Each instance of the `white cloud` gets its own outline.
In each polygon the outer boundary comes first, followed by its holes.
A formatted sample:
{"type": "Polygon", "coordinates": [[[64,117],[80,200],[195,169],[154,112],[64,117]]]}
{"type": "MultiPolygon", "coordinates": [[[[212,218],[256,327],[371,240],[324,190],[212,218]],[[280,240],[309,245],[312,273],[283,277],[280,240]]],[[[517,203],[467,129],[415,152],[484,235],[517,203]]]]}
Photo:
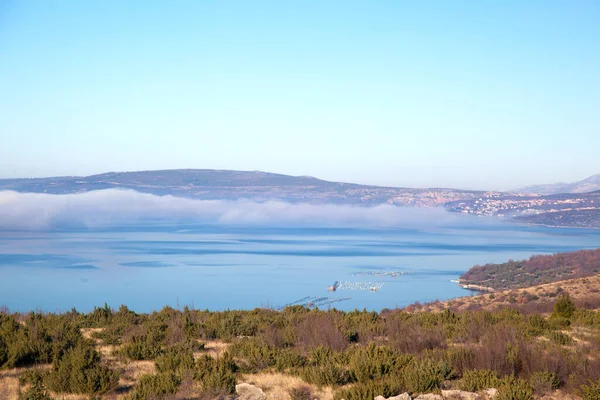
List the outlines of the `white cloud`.
{"type": "Polygon", "coordinates": [[[461,218],[440,208],[404,208],[388,205],[381,205],[370,207],[343,205],[323,205],[287,203],[280,201],[257,202],[246,200],[198,200],[167,196],[159,196],[127,190],[102,190],[78,194],[58,195],[9,192],[0,190],[0,230],[20,229],[37,230],[73,225],[98,226],[133,222],[146,219],[175,220],[188,220],[192,222],[235,224],[338,226],[408,227],[441,226],[457,222],[461,218]]]}

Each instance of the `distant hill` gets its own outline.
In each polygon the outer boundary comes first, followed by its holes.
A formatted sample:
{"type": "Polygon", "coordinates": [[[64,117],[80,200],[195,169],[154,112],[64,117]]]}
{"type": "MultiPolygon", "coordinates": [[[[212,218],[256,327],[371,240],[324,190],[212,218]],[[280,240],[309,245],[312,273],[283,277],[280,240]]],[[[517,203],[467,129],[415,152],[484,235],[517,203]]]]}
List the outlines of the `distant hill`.
{"type": "Polygon", "coordinates": [[[512,191],[519,193],[553,194],[566,193],[586,193],[600,190],[600,174],[598,174],[587,178],[581,181],[569,183],[562,183],[546,184],[532,185],[512,191]]]}
{"type": "MultiPolygon", "coordinates": [[[[524,194],[439,188],[415,188],[387,187],[328,181],[308,176],[294,176],[258,171],[213,170],[209,169],[179,169],[168,170],[125,172],[113,172],[89,176],[73,176],[21,179],[0,179],[0,191],[8,190],[26,193],[73,194],[105,189],[124,189],[157,195],[165,195],[204,200],[242,200],[265,201],[274,200],[298,203],[321,204],[340,204],[374,206],[384,204],[419,207],[445,207],[448,211],[469,215],[495,217],[530,224],[560,226],[600,228],[600,186],[594,193],[566,193],[546,195],[534,194],[524,194]]],[[[600,180],[600,175],[586,180],[571,190],[593,189],[594,178],[600,180]]]]}
{"type": "Polygon", "coordinates": [[[392,204],[406,206],[439,206],[451,201],[476,199],[484,195],[484,191],[472,191],[452,189],[417,189],[373,186],[339,182],[332,182],[305,176],[293,176],[257,171],[211,170],[207,169],[180,169],[176,170],[142,171],[134,172],[114,172],[83,177],[74,176],[68,177],[22,179],[10,179],[0,180],[0,190],[11,190],[19,192],[59,194],[80,193],[103,189],[129,189],[157,195],[171,195],[190,198],[232,200],[240,199],[267,200],[282,200],[294,202],[373,205],[380,204],[392,204]]]}

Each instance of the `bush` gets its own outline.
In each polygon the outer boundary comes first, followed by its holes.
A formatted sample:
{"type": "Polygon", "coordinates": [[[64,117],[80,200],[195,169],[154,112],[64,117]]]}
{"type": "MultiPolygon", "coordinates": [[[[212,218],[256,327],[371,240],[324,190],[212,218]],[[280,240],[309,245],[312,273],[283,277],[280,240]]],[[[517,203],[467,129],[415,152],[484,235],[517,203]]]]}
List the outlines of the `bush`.
{"type": "Polygon", "coordinates": [[[571,299],[568,293],[564,293],[559,296],[556,302],[552,313],[552,317],[558,317],[568,319],[570,319],[575,311],[575,305],[571,299]]]}
{"type": "Polygon", "coordinates": [[[337,391],[334,396],[334,400],[357,400],[372,399],[378,396],[391,397],[407,391],[402,384],[400,377],[395,376],[375,381],[369,381],[357,383],[347,388],[337,391]]]}
{"type": "Polygon", "coordinates": [[[46,388],[43,384],[43,376],[41,372],[37,370],[26,370],[19,378],[19,382],[21,385],[30,384],[30,387],[24,392],[19,392],[19,400],[53,400],[48,393],[46,388]]]}
{"type": "Polygon", "coordinates": [[[530,384],[535,394],[543,395],[557,389],[562,385],[558,377],[554,373],[548,372],[535,372],[529,379],[530,384]]]}
{"type": "Polygon", "coordinates": [[[332,362],[329,362],[325,364],[306,367],[302,369],[300,375],[304,381],[320,386],[340,386],[351,382],[351,376],[349,371],[339,366],[332,362]]]}
{"type": "Polygon", "coordinates": [[[146,330],[145,334],[133,336],[130,342],[124,345],[121,351],[123,355],[134,360],[154,360],[163,353],[163,343],[166,337],[167,324],[151,324],[146,330]]]}
{"type": "Polygon", "coordinates": [[[507,376],[501,380],[495,400],[533,400],[533,389],[528,382],[522,379],[511,376],[507,376]]]}
{"type": "Polygon", "coordinates": [[[561,345],[568,345],[572,343],[572,339],[570,336],[559,331],[553,331],[550,335],[550,339],[555,343],[561,345]]]}
{"type": "Polygon", "coordinates": [[[193,369],[195,365],[192,348],[190,346],[182,345],[177,345],[171,347],[165,351],[165,353],[157,358],[155,362],[156,366],[158,372],[173,372],[180,373],[193,369]]]}
{"type": "Polygon", "coordinates": [[[437,362],[427,359],[417,363],[411,363],[403,369],[403,377],[405,386],[407,387],[409,392],[426,393],[434,390],[440,388],[442,382],[451,376],[452,372],[449,366],[444,362],[437,362]]]}
{"type": "Polygon", "coordinates": [[[134,388],[132,393],[128,396],[128,400],[147,400],[160,399],[167,395],[176,393],[181,382],[181,378],[175,374],[171,373],[160,373],[155,375],[143,375],[137,384],[134,388]]]}
{"type": "Polygon", "coordinates": [[[289,389],[289,393],[291,400],[313,400],[317,399],[313,394],[311,388],[308,386],[304,385],[289,389]]]}
{"type": "Polygon", "coordinates": [[[590,381],[588,385],[582,385],[580,388],[579,393],[584,400],[600,400],[600,378],[596,381],[590,381]]]}
{"type": "Polygon", "coordinates": [[[52,371],[46,376],[46,383],[49,388],[54,391],[59,392],[83,394],[100,394],[105,393],[117,386],[118,382],[118,373],[106,367],[100,365],[100,356],[94,349],[87,345],[82,344],[67,351],[63,358],[54,362],[52,371]]]}
{"type": "Polygon", "coordinates": [[[460,389],[465,391],[474,392],[481,390],[490,388],[494,388],[498,386],[499,379],[497,373],[491,370],[469,370],[464,372],[463,376],[459,384],[460,389]]]}
{"type": "Polygon", "coordinates": [[[355,350],[350,356],[349,368],[352,375],[352,380],[359,382],[363,382],[369,380],[378,379],[387,375],[391,372],[397,370],[410,362],[413,357],[405,355],[400,355],[389,349],[371,344],[367,348],[355,350]]]}
{"type": "Polygon", "coordinates": [[[201,382],[204,392],[212,393],[216,395],[221,394],[231,394],[235,393],[235,387],[237,382],[235,374],[237,367],[229,353],[225,352],[220,358],[214,359],[207,355],[200,358],[197,363],[197,370],[193,378],[201,382]]]}

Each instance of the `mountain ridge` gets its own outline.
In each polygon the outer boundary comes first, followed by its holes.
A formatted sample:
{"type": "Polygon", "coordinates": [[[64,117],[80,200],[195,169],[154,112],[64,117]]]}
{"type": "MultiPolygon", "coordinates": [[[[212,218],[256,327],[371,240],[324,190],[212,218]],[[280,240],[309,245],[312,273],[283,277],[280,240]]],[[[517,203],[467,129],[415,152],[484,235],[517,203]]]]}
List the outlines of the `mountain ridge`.
{"type": "MultiPolygon", "coordinates": [[[[24,193],[75,194],[108,189],[123,189],[161,196],[168,195],[200,200],[222,200],[283,201],[293,203],[353,205],[360,206],[376,206],[384,204],[407,207],[442,207],[451,212],[482,217],[493,217],[522,223],[569,227],[587,227],[600,228],[600,189],[589,193],[569,193],[545,194],[483,191],[442,188],[413,188],[364,185],[353,183],[327,181],[308,176],[293,176],[268,172],[204,169],[173,169],[168,170],[113,172],[84,176],[71,176],[40,178],[0,179],[0,191],[7,190],[24,193]]],[[[588,178],[587,184],[594,181],[588,178]]]]}
{"type": "Polygon", "coordinates": [[[482,197],[487,192],[481,191],[439,188],[411,188],[364,185],[353,183],[327,181],[313,177],[288,175],[259,171],[248,171],[201,169],[174,169],[169,170],[110,172],[86,176],[35,178],[0,180],[0,190],[9,190],[30,193],[69,194],[80,193],[103,189],[129,189],[157,195],[170,195],[199,199],[226,199],[282,200],[296,202],[353,204],[372,205],[384,203],[405,206],[438,206],[450,201],[482,197]]]}
{"type": "Polygon", "coordinates": [[[596,174],[579,181],[573,182],[560,182],[549,184],[542,184],[530,185],[513,191],[513,192],[522,193],[549,194],[572,193],[588,193],[600,190],[600,174],[596,174]]]}

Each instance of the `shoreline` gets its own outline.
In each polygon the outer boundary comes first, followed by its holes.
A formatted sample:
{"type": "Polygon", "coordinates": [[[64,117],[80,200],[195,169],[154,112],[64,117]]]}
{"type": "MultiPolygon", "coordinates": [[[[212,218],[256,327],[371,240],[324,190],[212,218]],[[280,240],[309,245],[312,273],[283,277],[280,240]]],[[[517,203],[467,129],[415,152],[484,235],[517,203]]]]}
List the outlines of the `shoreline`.
{"type": "Polygon", "coordinates": [[[491,287],[482,286],[482,285],[471,284],[465,283],[463,280],[459,279],[456,281],[458,285],[459,286],[464,289],[469,290],[481,292],[490,293],[495,292],[495,289],[491,287]]]}

